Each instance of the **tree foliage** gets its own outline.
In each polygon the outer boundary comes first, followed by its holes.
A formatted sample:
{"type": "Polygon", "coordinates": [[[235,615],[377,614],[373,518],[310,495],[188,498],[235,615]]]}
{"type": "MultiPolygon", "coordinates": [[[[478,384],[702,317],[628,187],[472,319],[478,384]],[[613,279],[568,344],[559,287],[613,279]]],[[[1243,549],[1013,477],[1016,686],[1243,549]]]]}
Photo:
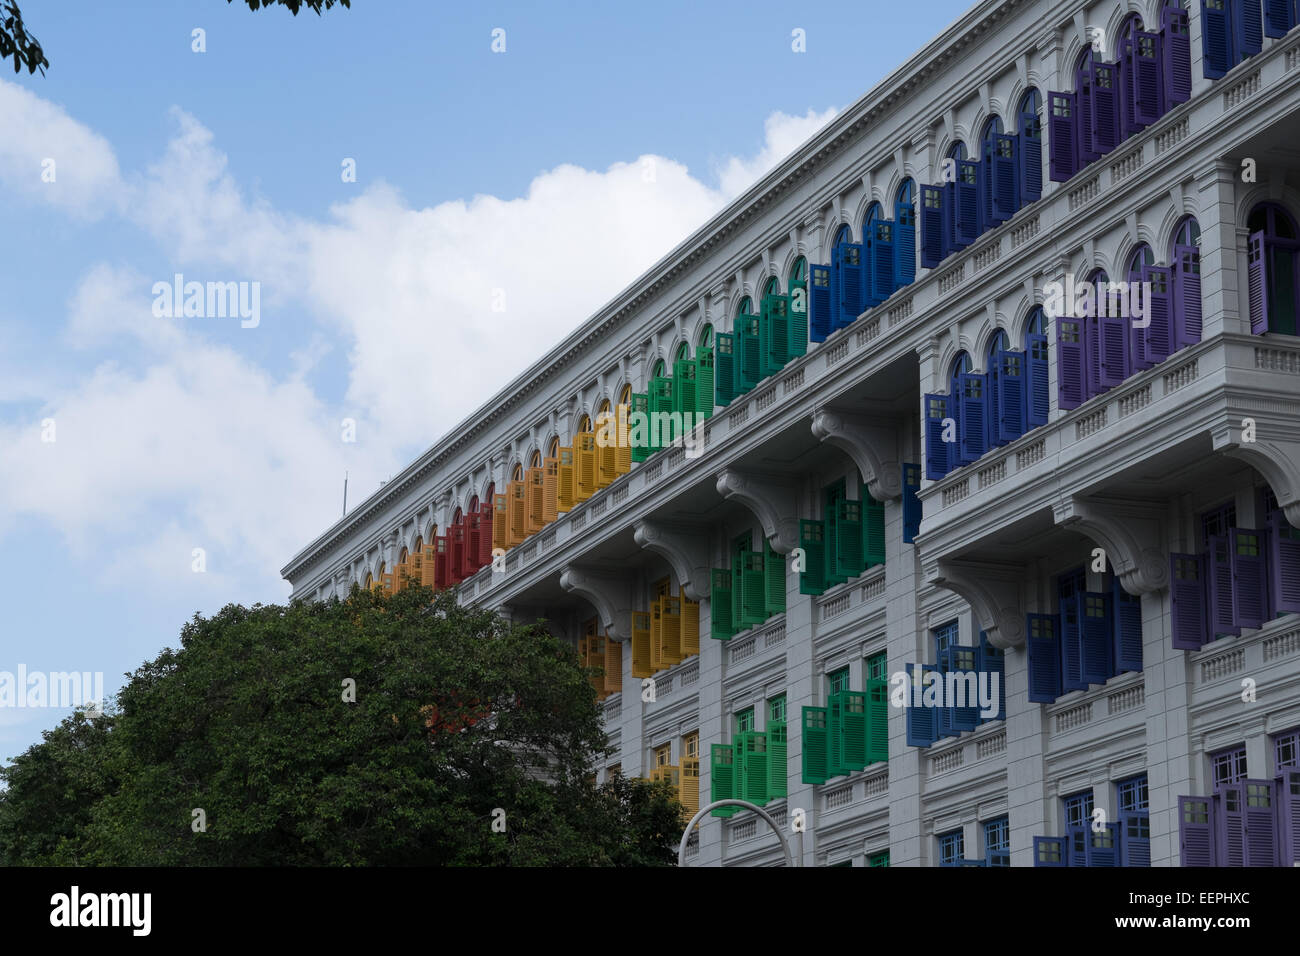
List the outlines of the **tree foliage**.
{"type": "Polygon", "coordinates": [[[618,778],[598,789],[593,782],[596,757],[608,753],[592,686],[573,652],[539,625],[513,626],[489,611],[457,604],[453,593],[411,587],[391,598],[356,589],[347,600],[249,608],[233,605],[184,625],[180,650],[168,649],[135,672],[104,717],[75,714],[1,772],[9,787],[0,797],[0,863],[106,865],[659,865],[673,863],[682,813],[669,787],[618,778]],[[203,810],[206,832],[194,830],[195,810],[203,810]],[[355,681],[355,702],[345,701],[347,680],[355,681]],[[504,810],[504,833],[493,829],[504,810]]]}

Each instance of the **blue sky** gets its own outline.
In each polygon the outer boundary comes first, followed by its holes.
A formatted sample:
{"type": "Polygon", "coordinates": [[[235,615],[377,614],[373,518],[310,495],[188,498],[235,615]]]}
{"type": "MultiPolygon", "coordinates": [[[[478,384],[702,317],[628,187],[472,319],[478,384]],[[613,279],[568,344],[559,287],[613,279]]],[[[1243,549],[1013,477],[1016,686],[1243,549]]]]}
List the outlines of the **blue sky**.
{"type": "MultiPolygon", "coordinates": [[[[354,505],[822,125],[964,12],[969,2],[892,3],[452,4],[363,0],[317,17],[204,0],[117,3],[25,0],[22,12],[52,61],[46,77],[0,73],[0,451],[0,671],[103,671],[110,695],[127,672],[176,641],[183,621],[227,604],[283,601],[289,592],[277,569],[339,515],[343,470],[354,505]],[[187,280],[260,283],[261,313],[255,329],[229,318],[156,318],[151,286],[180,272],[187,280]],[[341,419],[357,420],[357,442],[341,442],[341,419]],[[506,312],[490,311],[492,290],[506,290],[506,312]],[[791,52],[793,29],[805,30],[807,53],[791,52]],[[356,160],[357,182],[341,181],[343,159],[356,160]],[[493,28],[505,29],[505,53],[491,52],[493,28]],[[203,28],[206,52],[192,52],[193,29],[203,28]],[[55,182],[41,181],[44,160],[54,159],[55,182]],[[193,549],[204,549],[205,572],[193,571],[193,549]],[[54,420],[54,442],[40,441],[45,420],[54,420]]],[[[12,758],[68,712],[0,707],[0,759],[12,758]]]]}

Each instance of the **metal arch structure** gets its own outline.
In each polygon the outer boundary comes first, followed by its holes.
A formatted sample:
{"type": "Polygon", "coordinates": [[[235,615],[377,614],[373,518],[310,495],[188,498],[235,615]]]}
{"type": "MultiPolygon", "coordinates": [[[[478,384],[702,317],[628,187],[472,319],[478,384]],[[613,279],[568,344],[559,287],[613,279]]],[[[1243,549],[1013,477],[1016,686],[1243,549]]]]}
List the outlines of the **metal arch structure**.
{"type": "Polygon", "coordinates": [[[679,846],[678,861],[679,867],[684,867],[687,844],[691,831],[699,820],[714,809],[726,806],[735,806],[754,811],[773,829],[781,843],[788,866],[797,867],[802,865],[802,832],[800,836],[798,857],[792,854],[787,840],[781,828],[763,808],[747,801],[736,799],[720,799],[712,802],[698,810],[685,827],[679,846]]]}

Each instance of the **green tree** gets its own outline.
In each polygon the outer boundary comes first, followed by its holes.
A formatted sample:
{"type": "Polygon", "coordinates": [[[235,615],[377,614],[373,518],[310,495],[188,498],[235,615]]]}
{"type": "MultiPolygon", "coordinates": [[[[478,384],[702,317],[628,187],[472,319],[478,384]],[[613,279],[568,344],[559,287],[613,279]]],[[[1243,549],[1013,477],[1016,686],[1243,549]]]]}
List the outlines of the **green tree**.
{"type": "Polygon", "coordinates": [[[2,772],[9,788],[0,798],[0,857],[9,864],[68,863],[87,865],[671,865],[681,825],[681,808],[666,786],[617,779],[602,787],[594,786],[595,759],[609,753],[593,691],[573,652],[539,625],[513,626],[487,610],[459,605],[453,593],[410,587],[392,598],[357,589],[347,600],[247,608],[230,605],[211,618],[197,617],[182,630],[181,645],[139,668],[118,695],[115,713],[92,721],[75,715],[2,772]],[[195,810],[202,810],[206,831],[195,832],[195,810]]]}

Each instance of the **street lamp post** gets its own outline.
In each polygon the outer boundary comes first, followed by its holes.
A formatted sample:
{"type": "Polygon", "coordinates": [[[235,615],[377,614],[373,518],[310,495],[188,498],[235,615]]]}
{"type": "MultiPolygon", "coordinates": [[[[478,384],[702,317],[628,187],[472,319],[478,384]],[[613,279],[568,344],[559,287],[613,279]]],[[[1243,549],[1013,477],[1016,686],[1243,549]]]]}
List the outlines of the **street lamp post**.
{"type": "Polygon", "coordinates": [[[763,808],[747,801],[736,799],[720,799],[712,802],[697,811],[686,826],[679,845],[678,862],[679,866],[685,866],[685,856],[688,838],[692,829],[701,818],[716,808],[727,806],[736,806],[755,811],[770,826],[779,838],[788,866],[802,866],[803,846],[803,830],[795,830],[798,837],[797,854],[792,854],[787,840],[781,828],[776,822],[763,808]]]}

